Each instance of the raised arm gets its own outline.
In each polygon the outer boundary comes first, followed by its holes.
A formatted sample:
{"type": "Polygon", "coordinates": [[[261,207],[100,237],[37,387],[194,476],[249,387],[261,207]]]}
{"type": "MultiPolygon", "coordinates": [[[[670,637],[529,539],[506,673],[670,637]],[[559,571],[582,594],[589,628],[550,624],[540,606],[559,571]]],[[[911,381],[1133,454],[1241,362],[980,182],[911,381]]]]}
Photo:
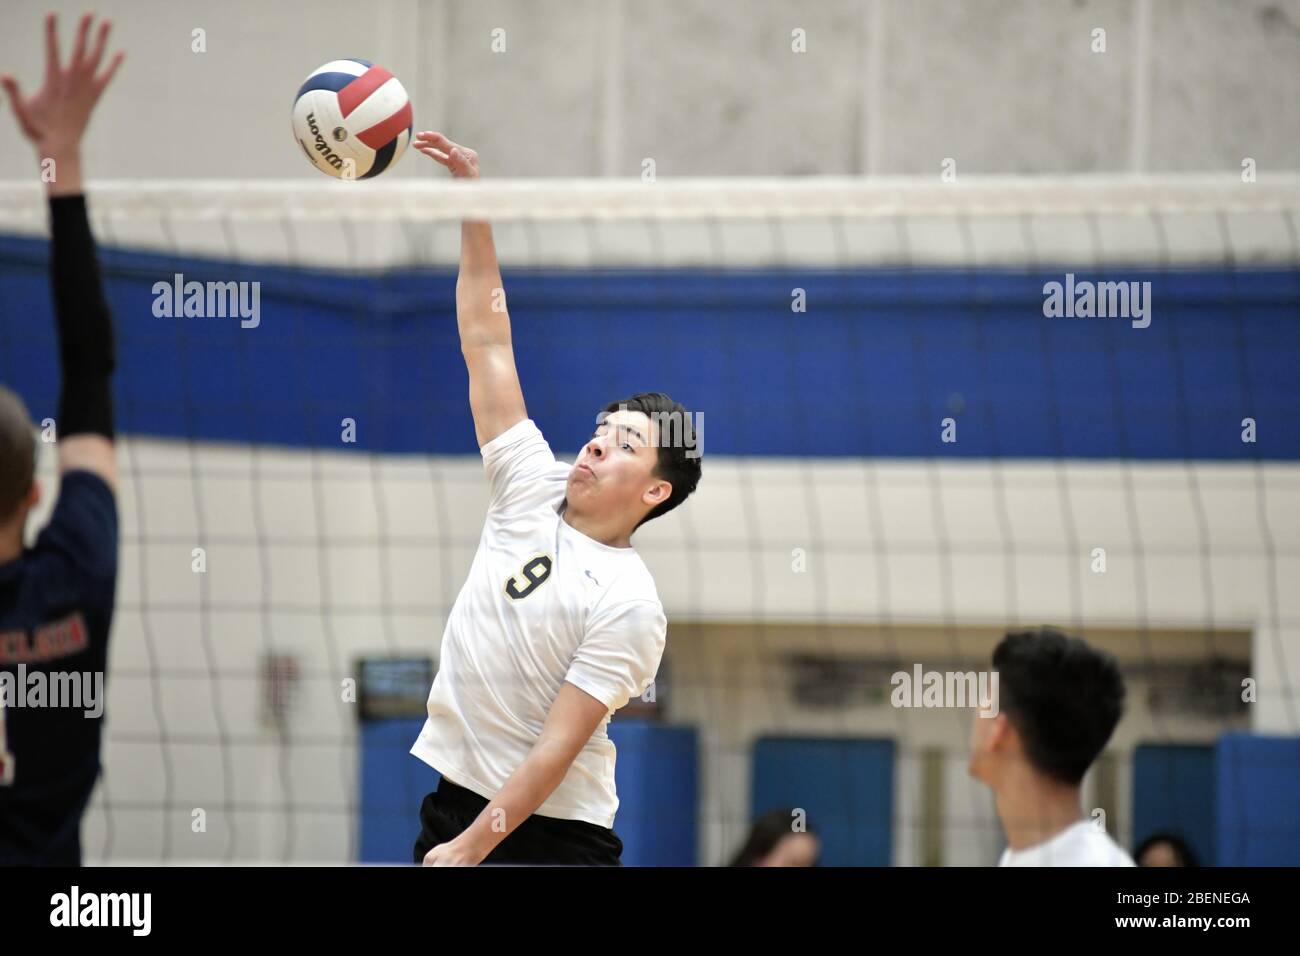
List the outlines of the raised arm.
{"type": "Polygon", "coordinates": [[[81,19],[72,58],[66,68],[60,64],[56,17],[51,14],[46,19],[46,68],[43,86],[32,98],[24,98],[13,76],[0,78],[22,132],[34,145],[46,184],[51,224],[51,274],[62,374],[57,426],[60,471],[89,470],[115,488],[116,474],[110,382],[115,363],[111,317],[105,301],[83,194],[80,143],[95,105],[124,56],[119,52],[103,72],[99,72],[110,27],[108,20],[99,25],[92,50],[88,47],[92,18],[89,14],[81,19]]]}
{"type": "MultiPolygon", "coordinates": [[[[468,220],[462,223],[461,255],[456,292],[457,318],[462,351],[469,374],[469,397],[478,442],[481,447],[526,417],[527,413],[514,359],[509,318],[490,223],[468,220]]],[[[417,134],[414,147],[449,169],[455,178],[479,179],[477,152],[452,142],[440,133],[425,131],[417,134]]]]}

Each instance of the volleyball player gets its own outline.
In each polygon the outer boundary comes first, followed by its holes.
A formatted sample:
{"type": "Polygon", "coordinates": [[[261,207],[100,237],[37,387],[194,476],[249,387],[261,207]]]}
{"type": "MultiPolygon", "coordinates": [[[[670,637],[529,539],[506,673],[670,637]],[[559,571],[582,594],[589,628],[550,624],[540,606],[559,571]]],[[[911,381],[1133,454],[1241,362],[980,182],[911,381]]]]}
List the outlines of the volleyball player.
{"type": "Polygon", "coordinates": [[[974,716],[970,773],[991,788],[1008,843],[999,866],[1134,866],[1132,859],[1083,810],[1080,792],[1082,779],[1111,736],[1121,716],[1125,692],[1123,680],[1114,658],[1054,629],[1009,633],[994,650],[993,667],[998,675],[998,716],[974,716]]]}
{"type": "MultiPolygon", "coordinates": [[[[444,629],[439,669],[428,699],[428,718],[411,752],[441,773],[441,783],[423,800],[414,860],[431,866],[494,863],[618,865],[623,845],[612,829],[616,809],[615,750],[605,731],[611,714],[648,687],[657,670],[666,639],[666,620],[652,577],[629,541],[636,527],[675,508],[695,490],[702,468],[687,410],[661,393],[643,393],[607,406],[572,468],[558,460],[527,413],[515,363],[491,226],[485,222],[463,222],[456,302],[462,352],[468,369],[470,406],[490,490],[488,512],[476,555],[444,629]]],[[[464,179],[478,179],[478,154],[434,132],[417,134],[415,147],[464,179]]]]}
{"type": "Polygon", "coordinates": [[[35,429],[19,396],[0,385],[0,864],[80,865],[80,821],[99,773],[102,705],[53,699],[54,688],[87,679],[102,692],[117,570],[116,472],[110,381],[115,363],[111,318],[104,298],[82,191],[80,142],[95,105],[123,58],[121,53],[100,73],[110,23],[102,22],[89,49],[92,16],[81,19],[71,62],[61,66],[55,16],[46,21],[46,69],[43,87],[31,98],[24,97],[12,76],[1,79],[14,115],[46,173],[51,226],[51,274],[62,379],[56,425],[60,488],[53,515],[31,549],[24,548],[24,526],[41,493],[35,477],[35,429]],[[42,682],[47,696],[28,702],[27,689],[42,682]]]}

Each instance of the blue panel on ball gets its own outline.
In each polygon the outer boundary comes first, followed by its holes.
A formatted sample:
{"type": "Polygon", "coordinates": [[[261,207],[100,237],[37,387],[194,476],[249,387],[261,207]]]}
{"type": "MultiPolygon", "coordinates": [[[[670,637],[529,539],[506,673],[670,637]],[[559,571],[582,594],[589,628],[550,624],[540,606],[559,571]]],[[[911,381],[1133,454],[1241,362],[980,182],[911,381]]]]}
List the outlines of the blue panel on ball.
{"type": "Polygon", "coordinates": [[[305,93],[316,90],[325,90],[337,92],[357,78],[351,74],[339,72],[328,72],[311,76],[300,88],[294,98],[295,104],[305,93]]]}
{"type": "Polygon", "coordinates": [[[348,58],[349,61],[360,64],[368,69],[372,67],[373,63],[370,61],[358,58],[348,58]]]}
{"type": "Polygon", "coordinates": [[[364,179],[371,178],[380,174],[388,167],[396,151],[397,136],[376,150],[375,160],[368,171],[359,178],[364,179]]]}

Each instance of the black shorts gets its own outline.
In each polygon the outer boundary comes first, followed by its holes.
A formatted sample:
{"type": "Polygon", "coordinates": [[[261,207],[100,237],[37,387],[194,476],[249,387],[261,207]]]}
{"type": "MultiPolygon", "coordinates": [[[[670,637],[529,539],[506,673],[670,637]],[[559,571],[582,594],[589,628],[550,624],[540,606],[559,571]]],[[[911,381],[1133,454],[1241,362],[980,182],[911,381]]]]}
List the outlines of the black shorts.
{"type": "MultiPolygon", "coordinates": [[[[588,822],[547,817],[534,814],[507,836],[482,862],[486,864],[620,866],[622,843],[614,831],[588,822]]],[[[425,796],[420,810],[421,832],[414,846],[413,859],[419,865],[429,850],[436,845],[450,841],[469,827],[490,801],[442,777],[437,790],[425,796]]]]}

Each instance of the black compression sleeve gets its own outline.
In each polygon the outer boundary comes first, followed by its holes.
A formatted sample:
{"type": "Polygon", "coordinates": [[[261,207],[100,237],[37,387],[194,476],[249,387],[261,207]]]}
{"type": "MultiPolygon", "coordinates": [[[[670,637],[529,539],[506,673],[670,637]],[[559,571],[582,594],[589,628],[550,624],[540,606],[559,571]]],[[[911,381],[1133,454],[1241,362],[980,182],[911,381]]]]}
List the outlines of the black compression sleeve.
{"type": "Polygon", "coordinates": [[[112,321],[105,299],[83,195],[51,196],[51,275],[62,369],[62,381],[57,426],[60,436],[91,433],[113,438],[113,414],[110,379],[116,365],[112,321]]]}

